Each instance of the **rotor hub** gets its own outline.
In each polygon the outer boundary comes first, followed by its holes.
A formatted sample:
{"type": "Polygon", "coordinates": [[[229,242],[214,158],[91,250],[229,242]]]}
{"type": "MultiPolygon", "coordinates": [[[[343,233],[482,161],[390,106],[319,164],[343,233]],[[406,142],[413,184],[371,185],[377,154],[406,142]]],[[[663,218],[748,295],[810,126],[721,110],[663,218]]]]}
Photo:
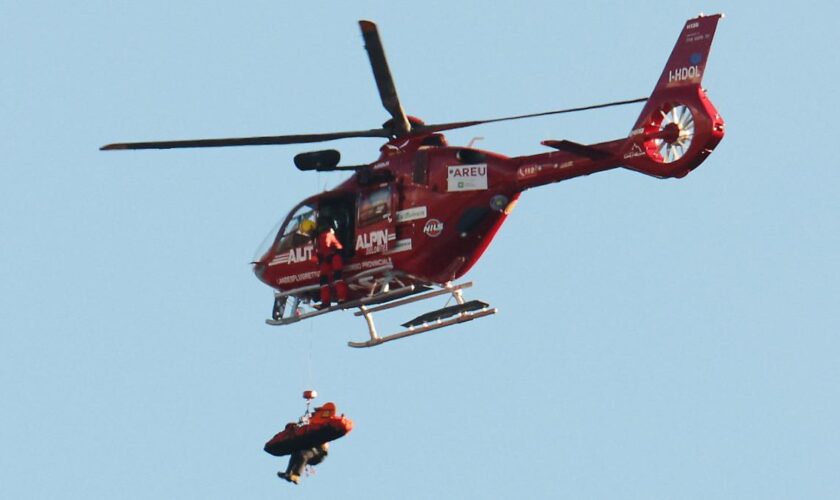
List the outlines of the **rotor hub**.
{"type": "Polygon", "coordinates": [[[695,134],[695,124],[692,112],[688,106],[677,103],[670,102],[662,105],[653,112],[645,130],[645,135],[650,138],[645,142],[645,149],[648,156],[653,160],[660,163],[671,163],[683,158],[690,148],[695,134]]]}

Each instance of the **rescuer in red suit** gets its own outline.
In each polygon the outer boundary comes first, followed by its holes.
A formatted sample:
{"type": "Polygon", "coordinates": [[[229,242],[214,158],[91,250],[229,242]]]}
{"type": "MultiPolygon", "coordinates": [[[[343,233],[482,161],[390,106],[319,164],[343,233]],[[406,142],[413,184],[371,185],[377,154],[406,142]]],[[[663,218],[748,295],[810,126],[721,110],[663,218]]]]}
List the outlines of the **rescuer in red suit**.
{"type": "Polygon", "coordinates": [[[347,298],[347,284],[342,280],[343,259],[341,254],[342,246],[335,233],[335,222],[329,218],[319,218],[316,252],[320,271],[320,293],[321,307],[325,308],[331,306],[331,295],[330,284],[331,280],[335,289],[338,302],[344,302],[347,298]]]}

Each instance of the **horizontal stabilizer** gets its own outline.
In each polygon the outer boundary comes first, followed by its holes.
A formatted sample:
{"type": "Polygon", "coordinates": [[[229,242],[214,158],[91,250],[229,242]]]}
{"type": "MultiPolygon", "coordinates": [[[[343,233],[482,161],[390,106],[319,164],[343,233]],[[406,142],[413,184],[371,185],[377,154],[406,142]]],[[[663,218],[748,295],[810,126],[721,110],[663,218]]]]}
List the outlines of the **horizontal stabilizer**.
{"type": "Polygon", "coordinates": [[[582,144],[566,140],[546,140],[541,142],[541,144],[555,149],[591,159],[594,160],[600,160],[605,159],[611,156],[610,153],[582,144]]]}

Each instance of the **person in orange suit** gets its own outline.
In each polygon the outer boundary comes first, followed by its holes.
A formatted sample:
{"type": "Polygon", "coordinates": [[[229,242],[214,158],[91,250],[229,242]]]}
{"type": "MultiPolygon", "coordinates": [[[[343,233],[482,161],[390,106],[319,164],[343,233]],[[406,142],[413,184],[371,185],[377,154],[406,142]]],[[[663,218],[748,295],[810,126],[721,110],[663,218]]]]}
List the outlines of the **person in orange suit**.
{"type": "MultiPolygon", "coordinates": [[[[296,450],[291,454],[286,471],[277,473],[278,477],[299,485],[300,478],[303,474],[307,466],[313,466],[319,464],[327,457],[329,449],[329,443],[325,442],[311,448],[296,450]]],[[[328,420],[336,414],[336,405],[331,402],[327,402],[323,406],[316,408],[311,415],[307,412],[301,419],[299,423],[316,425],[328,420]]],[[[287,429],[296,427],[296,424],[291,423],[287,425],[287,429]]]]}
{"type": "Polygon", "coordinates": [[[342,277],[343,261],[341,252],[344,248],[335,233],[335,222],[331,219],[323,217],[318,220],[318,230],[316,254],[319,266],[320,278],[320,292],[321,308],[330,308],[332,297],[330,283],[335,288],[336,296],[339,303],[347,299],[348,288],[342,277]]]}

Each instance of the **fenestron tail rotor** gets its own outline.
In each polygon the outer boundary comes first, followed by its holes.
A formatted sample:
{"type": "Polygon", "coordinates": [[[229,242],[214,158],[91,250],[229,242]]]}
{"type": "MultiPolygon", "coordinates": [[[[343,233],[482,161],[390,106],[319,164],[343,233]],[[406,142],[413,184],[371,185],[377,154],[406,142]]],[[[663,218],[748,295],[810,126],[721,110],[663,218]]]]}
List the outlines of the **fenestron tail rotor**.
{"type": "Polygon", "coordinates": [[[659,163],[671,163],[680,159],[688,152],[695,134],[695,121],[690,108],[686,105],[675,103],[666,103],[654,111],[646,128],[646,134],[649,138],[645,144],[645,148],[650,158],[659,163]]]}

